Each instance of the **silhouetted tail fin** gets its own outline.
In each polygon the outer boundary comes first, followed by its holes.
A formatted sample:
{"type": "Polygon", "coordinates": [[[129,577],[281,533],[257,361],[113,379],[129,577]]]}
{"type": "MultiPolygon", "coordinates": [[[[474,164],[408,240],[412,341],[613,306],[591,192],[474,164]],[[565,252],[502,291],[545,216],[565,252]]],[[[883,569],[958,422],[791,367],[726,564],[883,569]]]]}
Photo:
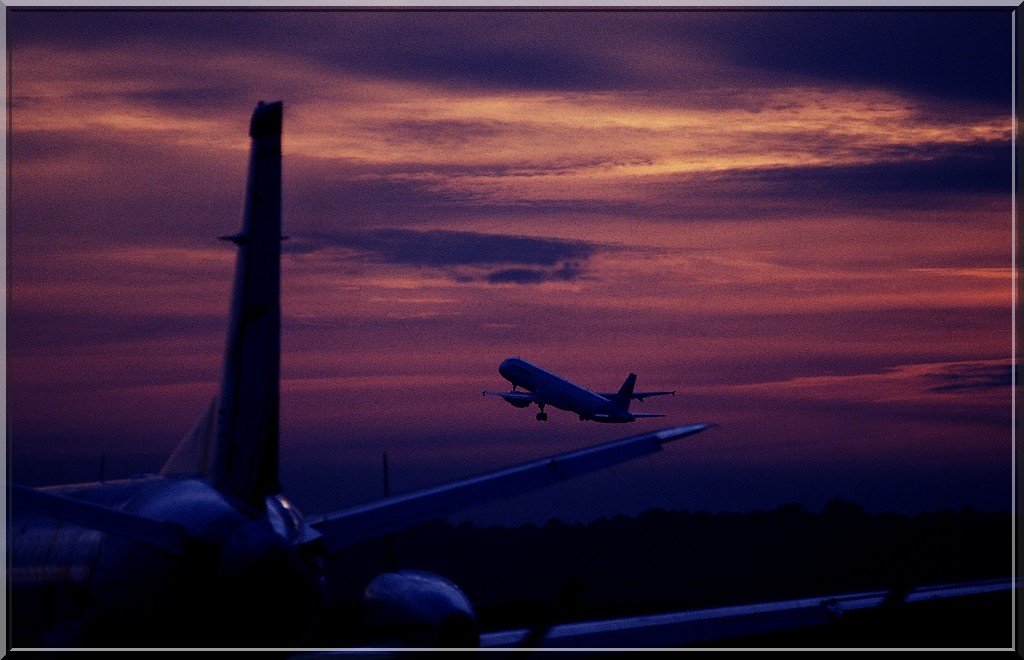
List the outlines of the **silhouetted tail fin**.
{"type": "Polygon", "coordinates": [[[630,373],[614,397],[615,403],[623,409],[628,411],[632,399],[637,377],[635,373],[630,373]]]}
{"type": "Polygon", "coordinates": [[[239,234],[222,238],[237,244],[238,250],[222,381],[217,402],[215,450],[209,480],[223,494],[241,499],[258,508],[263,508],[266,495],[279,492],[278,469],[279,370],[280,356],[281,139],[283,106],[281,102],[267,104],[260,102],[253,114],[250,129],[252,140],[243,225],[239,234]]]}

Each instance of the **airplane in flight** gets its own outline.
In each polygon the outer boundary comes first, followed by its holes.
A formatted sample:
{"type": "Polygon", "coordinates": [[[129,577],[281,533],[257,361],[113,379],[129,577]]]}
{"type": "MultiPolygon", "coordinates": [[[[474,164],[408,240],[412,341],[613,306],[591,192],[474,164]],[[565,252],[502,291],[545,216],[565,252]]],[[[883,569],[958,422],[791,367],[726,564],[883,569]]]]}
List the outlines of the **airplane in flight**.
{"type": "Polygon", "coordinates": [[[576,413],[581,421],[589,420],[606,423],[628,423],[640,418],[665,417],[663,413],[631,413],[628,408],[633,400],[643,401],[646,397],[669,395],[675,395],[674,391],[635,392],[636,374],[631,372],[616,393],[601,393],[593,392],[520,358],[510,357],[501,362],[498,369],[499,373],[514,386],[511,392],[484,391],[483,395],[497,395],[515,407],[525,408],[534,403],[540,408],[535,418],[539,421],[546,421],[548,417],[544,409],[547,405],[566,411],[576,413]],[[517,390],[522,387],[526,392],[517,390]]]}
{"type": "MultiPolygon", "coordinates": [[[[249,169],[241,231],[223,238],[238,248],[220,388],[195,425],[157,473],[128,479],[33,488],[8,483],[8,646],[14,650],[93,647],[175,648],[297,648],[310,638],[326,608],[326,560],[352,545],[500,498],[509,497],[660,451],[665,444],[703,431],[710,425],[701,423],[674,426],[322,514],[303,516],[285,496],[279,478],[281,179],[282,102],[259,103],[251,116],[249,169]]],[[[478,646],[479,624],[470,601],[455,584],[430,572],[397,570],[379,575],[366,587],[364,607],[373,617],[375,629],[389,631],[395,644],[430,648],[478,646]]]]}

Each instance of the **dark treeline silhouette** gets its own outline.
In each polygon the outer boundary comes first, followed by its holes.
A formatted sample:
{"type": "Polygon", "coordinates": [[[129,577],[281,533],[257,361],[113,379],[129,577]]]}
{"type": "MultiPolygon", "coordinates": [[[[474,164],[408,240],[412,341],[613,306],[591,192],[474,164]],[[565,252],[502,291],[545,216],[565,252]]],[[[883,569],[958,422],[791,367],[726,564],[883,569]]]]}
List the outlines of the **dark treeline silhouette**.
{"type": "Polygon", "coordinates": [[[456,582],[476,605],[484,629],[536,625],[540,619],[564,621],[884,589],[902,589],[916,586],[1012,575],[1012,521],[1009,512],[983,512],[970,508],[917,514],[868,513],[856,503],[835,499],[815,513],[796,503],[765,511],[726,513],[650,510],[635,517],[618,516],[585,523],[567,523],[554,519],[541,526],[529,524],[516,528],[440,523],[427,524],[383,540],[354,547],[339,556],[330,574],[339,607],[358,600],[362,587],[377,573],[398,567],[431,570],[456,582]]]}

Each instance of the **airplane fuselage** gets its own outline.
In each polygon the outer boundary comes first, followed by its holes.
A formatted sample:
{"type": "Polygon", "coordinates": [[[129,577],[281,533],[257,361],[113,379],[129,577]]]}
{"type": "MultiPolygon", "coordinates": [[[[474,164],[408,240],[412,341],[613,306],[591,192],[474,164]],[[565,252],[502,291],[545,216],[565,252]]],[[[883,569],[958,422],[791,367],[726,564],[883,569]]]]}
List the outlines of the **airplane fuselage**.
{"type": "Polygon", "coordinates": [[[611,423],[623,423],[635,421],[636,417],[608,398],[582,387],[531,363],[519,358],[506,358],[499,366],[499,374],[514,385],[530,392],[542,398],[545,405],[550,405],[561,410],[577,413],[581,420],[590,420],[611,423]]]}

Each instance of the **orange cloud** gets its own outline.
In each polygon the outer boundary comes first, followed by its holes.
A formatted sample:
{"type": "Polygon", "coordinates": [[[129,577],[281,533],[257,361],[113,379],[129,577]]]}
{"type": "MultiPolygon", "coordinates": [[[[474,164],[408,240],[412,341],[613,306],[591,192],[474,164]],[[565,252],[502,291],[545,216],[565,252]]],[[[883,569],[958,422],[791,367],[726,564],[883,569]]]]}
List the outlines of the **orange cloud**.
{"type": "MultiPolygon", "coordinates": [[[[412,179],[432,189],[492,203],[526,201],[635,200],[651,192],[637,187],[667,178],[771,168],[856,165],[929,159],[953,146],[1008,143],[1012,125],[1006,117],[966,110],[924,111],[920,100],[884,90],[809,87],[692,89],[687,92],[508,92],[450,88],[324,70],[298,58],[279,57],[260,70],[267,88],[292,91],[297,79],[318,79],[319,95],[299,93],[287,99],[285,150],[293,157],[343,162],[363,169],[361,176],[412,179]]],[[[170,106],[159,102],[161,91],[176,87],[180,69],[175,53],[156,53],[144,78],[115,54],[101,51],[82,53],[32,46],[20,48],[13,64],[12,133],[88,134],[91,139],[174,146],[220,154],[245,151],[246,139],[237,122],[237,109],[170,106]]],[[[194,76],[244,80],[252,62],[237,55],[211,52],[189,54],[194,76]]]]}

